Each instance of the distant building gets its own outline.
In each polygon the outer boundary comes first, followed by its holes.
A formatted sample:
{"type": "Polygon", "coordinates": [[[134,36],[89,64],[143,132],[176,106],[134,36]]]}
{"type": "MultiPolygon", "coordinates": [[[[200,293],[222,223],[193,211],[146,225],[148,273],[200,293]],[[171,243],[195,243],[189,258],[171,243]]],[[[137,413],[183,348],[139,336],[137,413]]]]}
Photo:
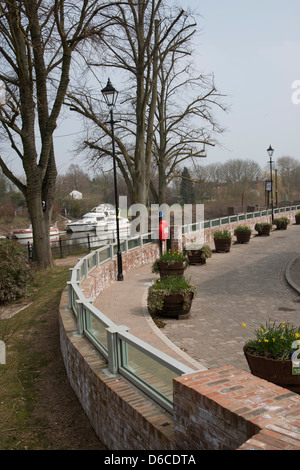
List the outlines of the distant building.
{"type": "Polygon", "coordinates": [[[70,194],[71,197],[75,199],[82,199],[82,193],[76,190],[72,190],[72,192],[70,194]]]}

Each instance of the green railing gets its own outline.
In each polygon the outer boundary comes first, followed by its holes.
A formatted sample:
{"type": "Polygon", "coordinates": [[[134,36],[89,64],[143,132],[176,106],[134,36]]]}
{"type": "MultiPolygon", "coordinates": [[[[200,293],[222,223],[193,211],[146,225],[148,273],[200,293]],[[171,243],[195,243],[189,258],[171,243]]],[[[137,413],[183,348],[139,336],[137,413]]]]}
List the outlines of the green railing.
{"type": "MultiPolygon", "coordinates": [[[[191,231],[197,230],[195,227],[200,224],[202,229],[209,229],[213,228],[218,227],[232,223],[236,223],[246,221],[251,219],[263,217],[272,215],[272,209],[264,209],[264,210],[246,213],[242,213],[224,217],[209,220],[196,224],[182,225],[182,234],[193,232],[191,231]]],[[[273,209],[273,213],[274,217],[278,216],[282,216],[285,212],[289,212],[295,210],[300,210],[300,205],[292,205],[294,206],[282,207],[273,209]]]]}

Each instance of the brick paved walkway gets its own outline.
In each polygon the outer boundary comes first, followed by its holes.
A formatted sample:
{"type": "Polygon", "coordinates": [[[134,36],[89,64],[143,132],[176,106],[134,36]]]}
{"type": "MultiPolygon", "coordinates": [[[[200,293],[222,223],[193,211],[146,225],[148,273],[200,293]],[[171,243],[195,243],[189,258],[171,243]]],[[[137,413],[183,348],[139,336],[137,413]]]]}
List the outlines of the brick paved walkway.
{"type": "Polygon", "coordinates": [[[155,328],[145,309],[147,286],[157,276],[151,273],[151,266],[146,266],[125,274],[123,282],[116,282],[106,289],[94,304],[118,324],[129,326],[130,332],[160,349],[162,337],[170,351],[170,340],[182,353],[183,362],[187,355],[198,364],[208,368],[213,368],[231,364],[240,369],[249,370],[242,349],[245,341],[252,336],[252,329],[269,318],[279,321],[290,321],[298,325],[300,321],[299,294],[287,281],[286,273],[289,281],[300,288],[300,226],[290,224],[287,231],[272,231],[270,237],[260,237],[253,235],[249,244],[243,245],[233,244],[230,253],[214,253],[205,266],[190,266],[185,273],[197,287],[197,295],[194,300],[190,316],[180,320],[173,318],[160,318],[166,325],[161,329],[155,328]],[[242,323],[248,324],[246,329],[242,323]],[[298,256],[298,261],[292,264],[298,256]]]}

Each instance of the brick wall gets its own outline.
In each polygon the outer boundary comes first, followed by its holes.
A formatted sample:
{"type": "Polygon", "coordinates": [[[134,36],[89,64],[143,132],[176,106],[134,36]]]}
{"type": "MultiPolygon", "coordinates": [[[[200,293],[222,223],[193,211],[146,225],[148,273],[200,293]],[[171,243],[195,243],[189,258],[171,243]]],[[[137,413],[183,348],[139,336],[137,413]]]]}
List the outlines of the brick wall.
{"type": "Polygon", "coordinates": [[[175,440],[182,450],[241,450],[260,449],[300,450],[300,396],[285,389],[260,379],[245,371],[239,370],[230,365],[219,368],[198,372],[174,379],[174,404],[175,440]]]}
{"type": "MultiPolygon", "coordinates": [[[[117,258],[114,259],[103,264],[98,268],[94,270],[89,274],[87,279],[83,281],[81,288],[86,298],[94,300],[100,295],[104,288],[110,285],[117,277],[117,258]]],[[[134,250],[122,255],[122,268],[124,274],[143,265],[153,263],[159,256],[159,245],[155,243],[147,245],[139,249],[134,250]]]]}

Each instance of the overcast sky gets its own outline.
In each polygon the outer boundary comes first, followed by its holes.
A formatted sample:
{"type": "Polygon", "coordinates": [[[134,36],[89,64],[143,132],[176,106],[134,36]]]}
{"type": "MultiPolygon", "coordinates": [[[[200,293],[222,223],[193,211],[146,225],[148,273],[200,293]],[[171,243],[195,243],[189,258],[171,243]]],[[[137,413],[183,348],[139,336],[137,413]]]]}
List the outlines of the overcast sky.
{"type": "Polygon", "coordinates": [[[298,102],[300,95],[291,85],[300,78],[300,2],[296,0],[242,0],[209,0],[203,1],[191,0],[186,2],[193,8],[197,8],[203,19],[199,23],[202,27],[201,43],[199,49],[200,58],[206,71],[214,71],[217,88],[227,96],[226,100],[231,108],[226,115],[220,115],[219,120],[228,131],[218,138],[222,146],[208,150],[206,163],[221,162],[230,158],[254,159],[263,167],[269,159],[266,150],[271,144],[274,149],[273,159],[288,155],[300,160],[299,143],[300,117],[300,104],[293,104],[292,95],[296,93],[295,97],[298,102]]]}
{"type": "MultiPolygon", "coordinates": [[[[271,143],[274,150],[273,160],[286,155],[300,159],[299,145],[300,125],[300,104],[292,104],[292,94],[298,91],[292,88],[292,84],[298,80],[300,89],[300,4],[299,0],[229,0],[181,0],[176,2],[186,9],[188,5],[201,15],[198,19],[199,26],[202,30],[198,38],[197,61],[201,71],[208,73],[214,72],[217,89],[226,96],[225,100],[230,108],[227,114],[219,113],[216,116],[221,125],[227,129],[219,138],[220,146],[208,150],[206,159],[200,161],[206,164],[225,161],[232,158],[239,158],[255,160],[264,168],[269,159],[266,150],[271,143]]],[[[80,126],[69,120],[61,120],[55,134],[55,151],[59,173],[65,173],[71,163],[82,165],[82,158],[74,158],[73,147],[80,126]]],[[[300,93],[294,97],[300,99],[300,93]]],[[[16,163],[17,158],[10,161],[16,163]]]]}

